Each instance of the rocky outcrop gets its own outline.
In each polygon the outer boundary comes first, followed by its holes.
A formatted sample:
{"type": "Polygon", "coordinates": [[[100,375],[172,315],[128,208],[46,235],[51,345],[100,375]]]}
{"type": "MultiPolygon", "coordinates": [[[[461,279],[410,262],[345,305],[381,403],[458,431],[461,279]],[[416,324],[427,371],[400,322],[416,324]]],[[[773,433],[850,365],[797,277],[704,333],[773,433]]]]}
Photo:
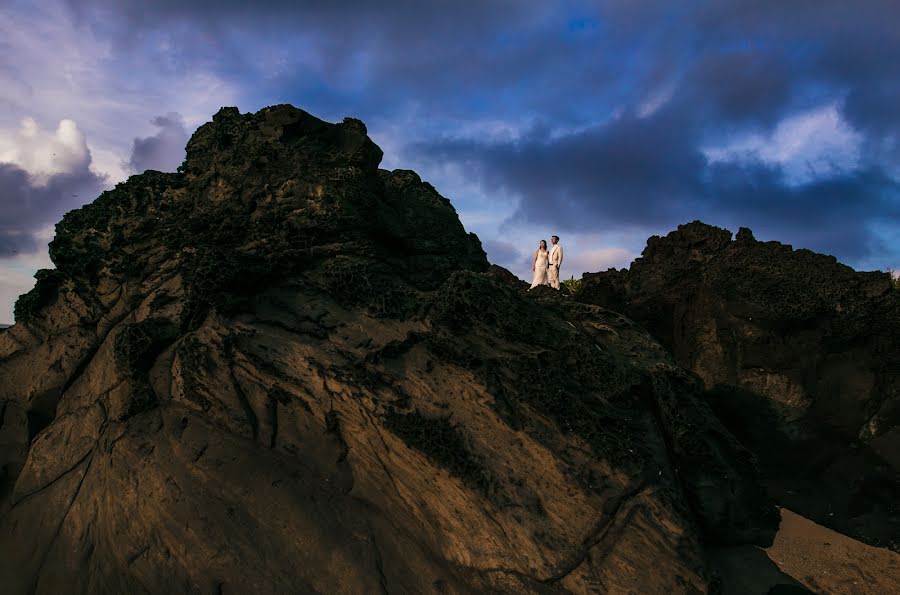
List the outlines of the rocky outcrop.
{"type": "Polygon", "coordinates": [[[900,367],[900,295],[886,272],[859,273],[829,257],[775,242],[760,242],[744,227],[737,234],[694,221],[663,237],[651,237],[642,256],[628,269],[586,275],[578,299],[623,312],[650,330],[682,365],[700,377],[709,391],[707,400],[729,428],[762,459],[772,492],[782,503],[816,521],[877,545],[900,548],[900,457],[900,367]]]}
{"type": "Polygon", "coordinates": [[[16,304],[17,324],[0,335],[4,488],[0,522],[0,579],[8,592],[517,592],[705,592],[717,584],[702,547],[713,543],[770,543],[779,519],[757,478],[753,457],[723,428],[702,398],[702,386],[631,320],[603,308],[521,291],[501,269],[489,268],[477,237],[465,232],[449,202],[411,171],[379,171],[380,152],[357,119],[329,125],[291,106],[275,106],[250,115],[226,107],[193,135],[179,173],[144,172],[63,219],[50,249],[57,270],[40,272],[36,288],[16,304]]]}

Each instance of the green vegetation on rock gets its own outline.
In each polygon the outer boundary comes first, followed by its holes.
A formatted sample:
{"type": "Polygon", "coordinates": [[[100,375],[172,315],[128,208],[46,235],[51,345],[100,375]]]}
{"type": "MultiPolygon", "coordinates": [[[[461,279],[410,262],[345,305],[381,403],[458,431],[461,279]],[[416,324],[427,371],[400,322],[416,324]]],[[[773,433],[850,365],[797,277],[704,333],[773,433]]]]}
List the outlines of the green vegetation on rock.
{"type": "Polygon", "coordinates": [[[582,283],[582,279],[574,279],[574,276],[562,281],[562,285],[563,285],[568,289],[570,293],[575,294],[581,287],[582,283]]]}

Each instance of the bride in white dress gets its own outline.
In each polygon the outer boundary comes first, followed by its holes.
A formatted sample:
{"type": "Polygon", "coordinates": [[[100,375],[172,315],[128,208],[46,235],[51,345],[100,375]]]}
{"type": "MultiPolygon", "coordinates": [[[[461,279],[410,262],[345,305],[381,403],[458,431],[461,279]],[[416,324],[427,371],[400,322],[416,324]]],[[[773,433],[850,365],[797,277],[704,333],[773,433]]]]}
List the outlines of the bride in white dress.
{"type": "Polygon", "coordinates": [[[545,239],[541,240],[538,249],[536,250],[533,265],[533,281],[529,290],[534,288],[539,285],[548,285],[548,271],[549,253],[545,239]]]}

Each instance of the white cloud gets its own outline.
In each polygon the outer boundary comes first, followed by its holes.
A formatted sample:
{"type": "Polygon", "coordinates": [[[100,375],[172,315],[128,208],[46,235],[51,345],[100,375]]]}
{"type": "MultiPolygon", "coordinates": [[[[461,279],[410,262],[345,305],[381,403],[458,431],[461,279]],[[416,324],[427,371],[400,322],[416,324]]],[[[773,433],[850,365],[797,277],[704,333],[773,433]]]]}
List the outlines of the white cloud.
{"type": "Polygon", "coordinates": [[[452,126],[453,132],[451,139],[474,139],[480,142],[491,143],[497,143],[514,142],[522,138],[533,126],[533,120],[529,118],[510,121],[496,118],[483,118],[459,122],[452,126]]]}
{"type": "Polygon", "coordinates": [[[68,119],[61,120],[53,133],[43,131],[31,116],[23,118],[19,131],[9,136],[0,138],[0,163],[13,163],[31,174],[33,181],[43,186],[51,175],[62,173],[71,173],[88,167],[92,159],[84,135],[74,120],[68,119]]]}
{"type": "Polygon", "coordinates": [[[102,172],[108,176],[110,186],[120,181],[124,180],[132,173],[128,167],[126,156],[116,150],[100,148],[92,148],[92,169],[102,172]]]}
{"type": "Polygon", "coordinates": [[[675,84],[672,80],[659,86],[647,95],[638,106],[636,112],[640,118],[646,118],[650,116],[663,106],[672,98],[675,88],[675,84]]]}
{"type": "Polygon", "coordinates": [[[859,165],[863,136],[852,128],[841,116],[836,104],[829,104],[819,108],[784,118],[769,135],[753,134],[736,139],[723,145],[705,148],[704,153],[710,161],[755,160],[782,166],[791,183],[802,183],[820,177],[854,170],[859,165]]]}

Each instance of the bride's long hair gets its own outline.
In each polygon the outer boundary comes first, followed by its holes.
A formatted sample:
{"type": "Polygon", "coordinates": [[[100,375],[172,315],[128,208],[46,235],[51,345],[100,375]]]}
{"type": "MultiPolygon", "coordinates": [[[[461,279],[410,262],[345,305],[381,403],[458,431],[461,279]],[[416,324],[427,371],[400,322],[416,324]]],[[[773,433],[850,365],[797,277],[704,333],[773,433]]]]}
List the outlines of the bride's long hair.
{"type": "Polygon", "coordinates": [[[539,249],[542,250],[547,250],[547,245],[546,241],[542,239],[539,243],[539,249]]]}

